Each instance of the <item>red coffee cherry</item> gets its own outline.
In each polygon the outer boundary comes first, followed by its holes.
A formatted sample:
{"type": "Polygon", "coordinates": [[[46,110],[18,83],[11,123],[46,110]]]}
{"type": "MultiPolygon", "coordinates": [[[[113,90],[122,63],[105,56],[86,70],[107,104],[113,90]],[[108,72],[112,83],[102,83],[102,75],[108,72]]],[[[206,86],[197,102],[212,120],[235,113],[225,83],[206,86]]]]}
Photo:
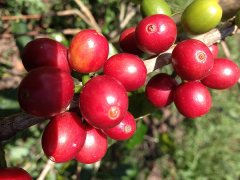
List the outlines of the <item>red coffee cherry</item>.
{"type": "Polygon", "coordinates": [[[15,167],[10,167],[8,168],[0,168],[0,179],[3,180],[32,180],[32,178],[28,172],[21,168],[15,167]]]}
{"type": "Polygon", "coordinates": [[[121,53],[113,56],[108,59],[104,65],[104,69],[103,70],[104,74],[112,76],[119,80],[125,87],[127,91],[133,91],[139,88],[144,85],[145,81],[146,81],[147,71],[146,67],[143,62],[138,56],[126,53],[121,53]]]}
{"type": "Polygon", "coordinates": [[[211,101],[211,96],[208,90],[204,85],[199,82],[195,81],[191,81],[182,84],[175,89],[174,94],[174,102],[179,112],[186,117],[191,118],[195,118],[203,115],[208,113],[211,107],[212,99],[211,101]]]}
{"type": "Polygon", "coordinates": [[[137,55],[141,54],[142,52],[137,46],[135,35],[135,33],[136,27],[132,27],[125,29],[121,34],[119,40],[119,44],[122,50],[125,52],[137,55]]]}
{"type": "Polygon", "coordinates": [[[51,120],[45,129],[42,138],[42,147],[44,152],[49,159],[55,162],[60,163],[66,162],[75,158],[76,153],[81,149],[84,143],[86,138],[86,134],[85,127],[82,122],[81,118],[75,113],[71,112],[65,112],[63,113],[58,115],[51,119],[51,120]]]}
{"type": "Polygon", "coordinates": [[[158,54],[165,51],[170,48],[173,43],[174,43],[176,39],[177,31],[176,25],[172,19],[169,16],[161,14],[157,14],[155,15],[149,16],[145,18],[139,22],[136,28],[136,41],[139,48],[143,51],[149,54],[158,54]]]}
{"type": "Polygon", "coordinates": [[[68,62],[67,55],[67,49],[65,46],[58,42],[52,39],[46,38],[40,38],[31,41],[25,46],[21,55],[22,61],[24,66],[27,71],[40,67],[45,66],[55,67],[67,72],[71,72],[71,69],[68,62]]]}
{"type": "Polygon", "coordinates": [[[187,80],[198,80],[202,79],[207,76],[210,72],[213,66],[214,61],[213,56],[211,52],[208,47],[202,42],[198,40],[193,39],[189,39],[181,42],[175,47],[172,53],[172,63],[173,67],[176,72],[182,79],[187,80]]]}
{"type": "Polygon", "coordinates": [[[168,74],[161,73],[152,77],[149,81],[146,86],[146,90],[145,92],[148,100],[155,106],[161,108],[166,106],[173,102],[173,92],[176,87],[177,87],[177,83],[175,79],[168,75],[168,74]]]}
{"type": "Polygon", "coordinates": [[[41,67],[32,70],[26,75],[22,81],[19,86],[18,95],[18,100],[21,107],[25,112],[36,116],[43,117],[49,117],[54,116],[66,110],[67,107],[70,103],[73,97],[74,93],[74,83],[72,78],[70,74],[53,67],[41,67]]]}
{"type": "Polygon", "coordinates": [[[128,112],[127,112],[126,116],[123,119],[119,124],[111,128],[103,130],[104,133],[111,138],[115,140],[126,140],[132,137],[136,130],[136,122],[132,114],[128,112]]]}
{"type": "Polygon", "coordinates": [[[218,58],[214,60],[214,64],[213,68],[211,72],[208,76],[201,80],[201,82],[206,86],[215,89],[225,89],[229,88],[233,86],[238,82],[240,75],[240,70],[237,64],[230,60],[225,58],[218,58]]]}
{"type": "Polygon", "coordinates": [[[119,81],[112,77],[107,75],[100,75],[102,76],[97,76],[89,80],[83,88],[80,94],[80,100],[79,102],[80,110],[84,118],[93,126],[104,129],[113,127],[117,125],[124,117],[127,112],[128,106],[128,98],[127,93],[123,85],[119,81]]]}
{"type": "Polygon", "coordinates": [[[109,51],[109,47],[107,39],[101,34],[97,32],[94,30],[87,29],[81,31],[76,35],[74,37],[71,42],[69,49],[69,62],[72,68],[77,71],[81,73],[87,73],[94,72],[100,69],[103,65],[106,60],[107,60],[109,51]]]}
{"type": "Polygon", "coordinates": [[[101,132],[101,130],[96,129],[93,127],[89,125],[87,125],[86,128],[86,139],[83,146],[80,150],[76,155],[76,160],[82,163],[87,164],[95,163],[103,158],[107,151],[108,144],[107,140],[107,136],[101,132]]]}
{"type": "Polygon", "coordinates": [[[209,48],[213,55],[213,57],[214,59],[218,57],[218,53],[219,51],[217,43],[210,45],[209,48]]]}

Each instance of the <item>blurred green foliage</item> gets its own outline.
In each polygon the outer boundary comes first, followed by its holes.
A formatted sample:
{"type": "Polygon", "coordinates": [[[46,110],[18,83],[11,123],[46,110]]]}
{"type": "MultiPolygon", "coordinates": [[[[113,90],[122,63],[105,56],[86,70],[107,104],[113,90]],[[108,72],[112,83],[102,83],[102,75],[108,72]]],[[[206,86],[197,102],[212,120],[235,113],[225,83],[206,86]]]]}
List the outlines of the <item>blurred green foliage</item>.
{"type": "MultiPolygon", "coordinates": [[[[107,154],[101,162],[100,167],[93,165],[83,165],[73,160],[67,163],[55,165],[54,169],[49,172],[46,179],[80,179],[119,179],[123,180],[142,179],[146,179],[153,174],[153,169],[156,168],[157,179],[206,180],[225,179],[234,180],[240,178],[240,107],[239,84],[229,90],[220,91],[212,90],[213,106],[210,113],[203,117],[194,120],[188,119],[184,119],[177,111],[173,104],[163,111],[152,107],[146,100],[141,90],[135,92],[130,95],[130,105],[129,109],[138,120],[137,127],[137,131],[131,139],[123,142],[115,142],[109,148],[107,154]],[[163,115],[165,110],[172,112],[167,118],[163,115]],[[149,116],[142,116],[151,113],[149,116]]],[[[30,31],[38,30],[39,34],[44,34],[49,37],[59,40],[67,47],[73,35],[64,35],[61,30],[69,28],[78,28],[83,29],[89,27],[86,23],[76,16],[66,16],[62,17],[54,15],[54,12],[78,8],[74,1],[66,0],[19,0],[13,1],[9,0],[2,5],[3,7],[0,11],[0,15],[18,15],[41,14],[46,15],[42,20],[17,20],[10,23],[11,31],[14,35],[17,46],[20,50],[34,37],[26,34],[30,31]]],[[[9,166],[18,166],[26,169],[34,178],[37,178],[47,162],[47,158],[45,157],[41,148],[41,135],[48,120],[41,123],[19,133],[11,139],[3,142],[7,164],[9,166]]],[[[102,29],[103,34],[108,38],[113,31],[121,32],[118,15],[121,1],[115,0],[83,0],[96,18],[102,29]]],[[[0,116],[7,116],[20,111],[17,99],[17,89],[9,89],[0,91],[0,116]]],[[[229,48],[231,54],[231,58],[240,65],[240,36],[233,36],[226,38],[226,42],[229,48]]],[[[183,0],[173,1],[167,0],[175,14],[183,11],[184,9],[192,0],[183,0]]],[[[139,11],[139,6],[128,1],[123,1],[137,9],[137,13],[133,19],[128,23],[127,27],[135,25],[141,18],[139,11]]],[[[113,42],[111,45],[113,54],[120,50],[117,43],[113,42]]],[[[9,67],[0,65],[0,78],[4,75],[5,71],[9,67]]],[[[219,46],[220,50],[219,57],[225,56],[220,45],[219,46]]],[[[164,68],[168,73],[170,67],[164,68]]],[[[0,21],[0,25],[6,22],[0,21]]],[[[0,156],[5,155],[1,151],[0,156]]],[[[2,160],[0,164],[5,164],[2,160]]]]}

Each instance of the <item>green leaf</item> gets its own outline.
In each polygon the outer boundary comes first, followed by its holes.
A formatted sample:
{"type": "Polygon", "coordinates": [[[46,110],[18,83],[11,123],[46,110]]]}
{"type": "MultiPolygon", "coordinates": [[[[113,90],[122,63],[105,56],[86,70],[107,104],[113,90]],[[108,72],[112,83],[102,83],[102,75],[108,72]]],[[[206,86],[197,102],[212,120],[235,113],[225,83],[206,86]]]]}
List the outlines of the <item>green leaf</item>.
{"type": "Polygon", "coordinates": [[[5,153],[2,145],[0,142],[0,168],[8,167],[7,166],[5,158],[5,153]]]}
{"type": "Polygon", "coordinates": [[[137,124],[137,129],[135,133],[130,139],[125,142],[125,146],[129,149],[131,149],[143,142],[145,134],[146,134],[148,129],[146,125],[140,120],[137,124]]]}

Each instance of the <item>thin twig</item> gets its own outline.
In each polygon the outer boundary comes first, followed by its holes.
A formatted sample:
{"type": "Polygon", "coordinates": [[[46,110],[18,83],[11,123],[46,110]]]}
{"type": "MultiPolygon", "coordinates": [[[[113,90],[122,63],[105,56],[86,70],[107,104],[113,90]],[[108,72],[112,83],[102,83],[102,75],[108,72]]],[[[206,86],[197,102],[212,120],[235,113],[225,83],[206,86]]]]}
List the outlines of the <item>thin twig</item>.
{"type": "Polygon", "coordinates": [[[48,160],[45,166],[44,167],[44,168],[39,176],[37,180],[44,180],[50,170],[54,167],[55,163],[49,159],[48,160]]]}
{"type": "Polygon", "coordinates": [[[80,7],[81,10],[86,16],[89,20],[91,24],[91,25],[96,31],[101,32],[101,28],[100,28],[91,12],[84,4],[81,0],[74,0],[76,4],[80,7]]]}
{"type": "Polygon", "coordinates": [[[229,49],[225,41],[221,41],[221,45],[223,49],[223,51],[226,57],[230,59],[231,58],[231,54],[229,49]]]}
{"type": "Polygon", "coordinates": [[[123,1],[120,2],[120,7],[119,20],[120,22],[123,21],[124,17],[125,17],[126,9],[126,3],[123,1]]]}

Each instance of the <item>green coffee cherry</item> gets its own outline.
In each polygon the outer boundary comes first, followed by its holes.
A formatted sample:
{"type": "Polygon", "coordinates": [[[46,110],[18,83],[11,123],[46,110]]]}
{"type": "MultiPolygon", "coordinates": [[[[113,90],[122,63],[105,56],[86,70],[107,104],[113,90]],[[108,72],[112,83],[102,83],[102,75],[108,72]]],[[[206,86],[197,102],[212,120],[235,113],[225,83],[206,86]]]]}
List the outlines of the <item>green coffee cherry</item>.
{"type": "Polygon", "coordinates": [[[185,30],[193,34],[199,34],[207,32],[217,26],[221,20],[222,14],[222,9],[221,7],[216,0],[195,0],[185,9],[182,15],[181,22],[185,30]]]}
{"type": "Polygon", "coordinates": [[[144,17],[146,16],[150,16],[156,14],[164,14],[168,16],[171,16],[172,13],[171,12],[170,6],[168,4],[165,0],[142,0],[141,7],[141,12],[144,17]]]}

